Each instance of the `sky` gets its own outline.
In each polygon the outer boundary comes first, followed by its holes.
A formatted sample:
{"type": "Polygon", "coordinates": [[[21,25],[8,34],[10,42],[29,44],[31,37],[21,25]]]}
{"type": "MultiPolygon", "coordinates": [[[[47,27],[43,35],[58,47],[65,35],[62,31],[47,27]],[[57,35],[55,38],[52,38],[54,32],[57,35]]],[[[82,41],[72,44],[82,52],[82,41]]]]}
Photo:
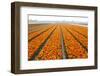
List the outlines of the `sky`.
{"type": "Polygon", "coordinates": [[[49,23],[56,22],[65,22],[78,23],[87,24],[88,22],[88,17],[82,16],[84,17],[80,16],[66,16],[52,15],[28,15],[29,24],[38,23],[46,23],[51,22],[49,23]]]}

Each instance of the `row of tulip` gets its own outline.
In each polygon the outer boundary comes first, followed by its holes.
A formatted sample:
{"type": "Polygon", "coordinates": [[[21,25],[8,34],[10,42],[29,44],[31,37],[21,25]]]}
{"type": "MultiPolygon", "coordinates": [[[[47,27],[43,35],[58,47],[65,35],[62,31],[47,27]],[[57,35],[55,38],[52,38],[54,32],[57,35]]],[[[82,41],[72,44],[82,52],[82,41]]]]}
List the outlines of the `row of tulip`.
{"type": "MultiPolygon", "coordinates": [[[[79,40],[83,45],[84,46],[87,48],[88,48],[88,38],[86,38],[82,35],[77,32],[73,31],[75,30],[70,29],[71,26],[66,26],[67,29],[79,40]]],[[[82,27],[82,26],[81,25],[81,27],[82,27]]],[[[75,27],[74,26],[74,28],[75,28],[75,27]]],[[[83,28],[84,28],[84,27],[83,26],[83,28]]],[[[80,28],[80,30],[81,30],[81,29],[80,28]]]]}
{"type": "Polygon", "coordinates": [[[34,31],[28,33],[28,40],[29,40],[42,32],[51,27],[51,26],[40,25],[42,26],[38,27],[36,32],[34,31]]]}
{"type": "Polygon", "coordinates": [[[76,25],[72,25],[74,26],[70,26],[71,28],[84,35],[84,36],[88,38],[88,27],[86,27],[87,25],[82,26],[76,25]],[[84,26],[85,26],[85,27],[84,28],[84,26]]]}
{"type": "MultiPolygon", "coordinates": [[[[56,29],[48,40],[48,41],[43,48],[39,54],[36,58],[36,60],[49,60],[62,59],[62,52],[61,43],[60,30],[60,29],[58,25],[56,29]]],[[[57,25],[56,23],[55,25],[57,25]]]]}
{"type": "MultiPolygon", "coordinates": [[[[88,57],[88,53],[87,52],[77,41],[64,27],[65,26],[62,26],[62,30],[64,38],[64,41],[66,49],[67,54],[69,59],[83,58],[87,58],[88,57]]],[[[67,26],[66,25],[66,27],[67,27],[67,26]]],[[[74,32],[73,31],[73,33],[74,33],[74,32]]]]}
{"type": "Polygon", "coordinates": [[[54,27],[52,28],[47,31],[43,33],[34,39],[30,41],[32,42],[28,42],[28,59],[30,59],[34,54],[34,53],[45,40],[52,31],[53,31],[54,27]]]}

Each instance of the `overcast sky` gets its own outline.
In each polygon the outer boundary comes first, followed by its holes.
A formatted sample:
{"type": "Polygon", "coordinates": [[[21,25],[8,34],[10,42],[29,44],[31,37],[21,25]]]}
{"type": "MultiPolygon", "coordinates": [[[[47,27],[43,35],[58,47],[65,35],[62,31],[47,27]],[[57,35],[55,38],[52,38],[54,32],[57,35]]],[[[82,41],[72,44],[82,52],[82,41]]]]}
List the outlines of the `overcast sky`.
{"type": "Polygon", "coordinates": [[[46,16],[38,15],[40,16],[36,15],[29,15],[29,24],[36,23],[42,23],[46,22],[44,23],[53,22],[69,22],[78,23],[82,23],[87,24],[88,22],[88,17],[84,17],[72,16],[58,16],[60,17],[56,16],[46,16]]]}

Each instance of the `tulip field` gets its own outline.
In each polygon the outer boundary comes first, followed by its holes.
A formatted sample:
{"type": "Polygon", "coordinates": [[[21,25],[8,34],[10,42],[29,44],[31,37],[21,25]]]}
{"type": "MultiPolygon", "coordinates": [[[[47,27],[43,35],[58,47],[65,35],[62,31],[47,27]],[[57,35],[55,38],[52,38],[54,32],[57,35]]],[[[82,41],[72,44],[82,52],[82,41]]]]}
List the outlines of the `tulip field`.
{"type": "Polygon", "coordinates": [[[61,23],[52,23],[50,24],[41,24],[37,25],[33,24],[29,25],[28,30],[28,60],[49,60],[66,59],[81,59],[88,58],[88,29],[87,25],[76,24],[74,25],[75,24],[61,23]]]}

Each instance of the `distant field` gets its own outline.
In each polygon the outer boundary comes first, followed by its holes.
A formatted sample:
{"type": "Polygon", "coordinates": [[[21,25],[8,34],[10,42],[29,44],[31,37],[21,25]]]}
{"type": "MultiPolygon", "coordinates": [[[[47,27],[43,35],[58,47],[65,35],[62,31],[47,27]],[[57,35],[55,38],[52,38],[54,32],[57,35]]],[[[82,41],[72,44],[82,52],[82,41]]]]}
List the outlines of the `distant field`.
{"type": "Polygon", "coordinates": [[[79,24],[70,24],[56,23],[54,24],[35,24],[37,25],[33,24],[29,25],[28,30],[28,60],[47,60],[64,59],[81,59],[88,58],[88,27],[86,27],[86,25],[83,26],[79,24]]]}

